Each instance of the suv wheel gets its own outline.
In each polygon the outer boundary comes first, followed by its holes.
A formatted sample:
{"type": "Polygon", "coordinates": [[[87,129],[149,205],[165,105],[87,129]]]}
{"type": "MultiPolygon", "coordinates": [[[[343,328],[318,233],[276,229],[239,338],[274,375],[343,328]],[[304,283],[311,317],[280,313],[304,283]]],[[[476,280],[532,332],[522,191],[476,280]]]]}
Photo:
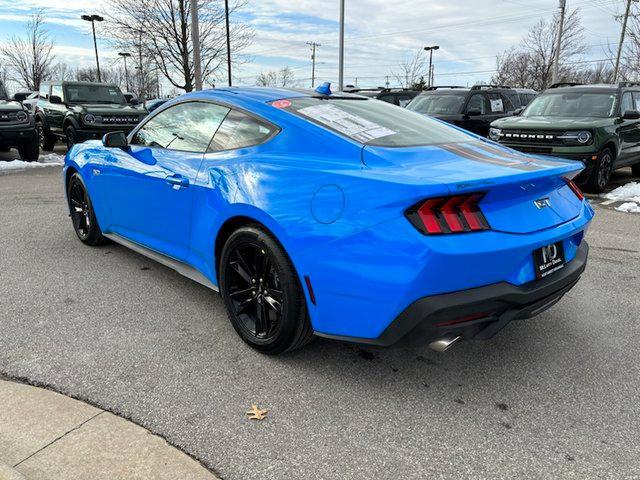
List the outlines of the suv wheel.
{"type": "Polygon", "coordinates": [[[593,168],[585,184],[585,190],[591,193],[600,193],[604,192],[613,171],[614,159],[614,155],[610,148],[605,148],[600,153],[597,159],[594,163],[593,168]]]}
{"type": "Polygon", "coordinates": [[[220,261],[220,290],[231,322],[236,331],[245,342],[258,351],[268,354],[276,354],[296,349],[308,343],[314,337],[307,311],[306,300],[293,265],[286,253],[273,237],[257,225],[249,225],[234,232],[224,245],[220,261]]]}
{"type": "Polygon", "coordinates": [[[39,141],[40,149],[44,151],[53,151],[56,142],[56,138],[49,132],[45,129],[41,122],[38,122],[36,125],[39,141]]]}
{"type": "Polygon", "coordinates": [[[72,126],[68,126],[65,132],[66,136],[67,149],[68,148],[69,150],[76,144],[77,140],[76,131],[74,127],[72,126]]]}
{"type": "Polygon", "coordinates": [[[40,152],[40,148],[39,143],[34,140],[20,145],[18,147],[19,154],[22,160],[29,162],[37,161],[39,157],[40,152]]]}

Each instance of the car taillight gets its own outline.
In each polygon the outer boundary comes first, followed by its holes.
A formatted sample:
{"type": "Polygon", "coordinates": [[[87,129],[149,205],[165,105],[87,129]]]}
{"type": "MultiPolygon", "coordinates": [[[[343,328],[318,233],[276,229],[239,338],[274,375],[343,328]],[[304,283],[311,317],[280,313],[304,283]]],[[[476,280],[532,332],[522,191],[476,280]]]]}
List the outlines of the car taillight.
{"type": "Polygon", "coordinates": [[[479,206],[480,200],[485,196],[481,192],[473,194],[434,198],[425,200],[407,210],[406,215],[413,225],[424,234],[448,234],[480,231],[491,229],[479,206]]]}
{"type": "Polygon", "coordinates": [[[584,199],[584,195],[580,188],[573,181],[573,180],[567,178],[563,178],[569,187],[578,198],[578,199],[582,201],[584,199]]]}

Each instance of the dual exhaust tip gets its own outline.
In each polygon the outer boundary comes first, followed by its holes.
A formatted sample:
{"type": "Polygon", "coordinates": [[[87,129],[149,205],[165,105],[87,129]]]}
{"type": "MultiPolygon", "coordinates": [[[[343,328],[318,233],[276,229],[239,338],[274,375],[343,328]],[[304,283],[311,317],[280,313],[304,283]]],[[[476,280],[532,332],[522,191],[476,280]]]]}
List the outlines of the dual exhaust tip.
{"type": "Polygon", "coordinates": [[[434,341],[429,344],[429,348],[437,352],[443,352],[447,350],[455,343],[462,338],[460,335],[455,336],[451,335],[452,336],[446,336],[434,341]]]}

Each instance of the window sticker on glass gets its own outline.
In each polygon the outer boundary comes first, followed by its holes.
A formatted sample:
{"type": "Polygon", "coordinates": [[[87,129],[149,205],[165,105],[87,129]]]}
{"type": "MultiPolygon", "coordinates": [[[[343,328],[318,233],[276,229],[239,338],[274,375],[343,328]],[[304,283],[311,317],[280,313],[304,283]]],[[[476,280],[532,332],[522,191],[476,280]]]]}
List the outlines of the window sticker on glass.
{"type": "Polygon", "coordinates": [[[357,115],[349,113],[331,104],[325,104],[306,107],[299,110],[298,112],[337,131],[362,142],[367,142],[371,140],[391,135],[398,133],[397,132],[370,121],[357,115]]]}
{"type": "Polygon", "coordinates": [[[503,100],[500,98],[496,99],[492,99],[490,100],[491,104],[491,111],[494,112],[502,112],[504,111],[503,100]]]}

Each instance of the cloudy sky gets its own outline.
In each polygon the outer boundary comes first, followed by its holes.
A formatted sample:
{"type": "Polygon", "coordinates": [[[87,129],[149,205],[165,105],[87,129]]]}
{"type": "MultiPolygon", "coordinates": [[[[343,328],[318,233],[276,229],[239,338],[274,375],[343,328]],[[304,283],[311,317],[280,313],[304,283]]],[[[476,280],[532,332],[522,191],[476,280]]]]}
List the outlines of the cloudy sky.
{"type": "MultiPolygon", "coordinates": [[[[368,86],[384,85],[386,74],[394,85],[393,73],[399,71],[399,64],[412,56],[423,46],[436,44],[441,47],[434,57],[436,83],[465,85],[490,79],[495,67],[495,56],[505,49],[520,42],[525,32],[541,18],[550,18],[557,9],[558,0],[346,0],[345,82],[368,86]]],[[[236,83],[253,84],[258,72],[290,66],[301,85],[308,86],[311,74],[310,48],[305,42],[314,41],[322,44],[317,53],[319,80],[335,81],[337,76],[338,29],[339,0],[249,0],[247,5],[237,18],[250,24],[255,32],[253,43],[244,53],[249,55],[247,62],[235,71],[236,83]]],[[[94,59],[89,24],[78,19],[79,15],[103,8],[102,0],[0,0],[0,43],[11,35],[23,33],[27,15],[39,7],[45,10],[49,30],[55,40],[57,57],[71,65],[93,65],[94,59]]],[[[596,60],[607,58],[607,47],[617,45],[621,25],[613,17],[623,12],[625,0],[567,0],[568,9],[579,8],[582,14],[586,43],[590,49],[584,60],[596,60]]],[[[100,54],[106,64],[119,61],[106,42],[99,42],[100,54]]]]}

